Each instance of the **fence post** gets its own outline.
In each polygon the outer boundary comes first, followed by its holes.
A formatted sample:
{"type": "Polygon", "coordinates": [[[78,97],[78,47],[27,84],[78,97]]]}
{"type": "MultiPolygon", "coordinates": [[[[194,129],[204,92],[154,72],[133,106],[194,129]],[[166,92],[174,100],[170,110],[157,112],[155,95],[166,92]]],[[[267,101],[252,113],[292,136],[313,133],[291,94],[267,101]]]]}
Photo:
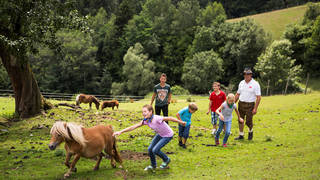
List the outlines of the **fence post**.
{"type": "Polygon", "coordinates": [[[304,94],[308,93],[307,92],[307,90],[309,78],[310,73],[307,73],[307,78],[306,83],[305,87],[306,85],[304,94]]]}
{"type": "Polygon", "coordinates": [[[270,80],[268,80],[267,89],[266,96],[270,95],[269,94],[269,88],[270,80]]]}
{"type": "Polygon", "coordinates": [[[290,76],[288,76],[287,80],[284,94],[286,95],[287,94],[287,90],[289,82],[289,80],[290,76]]]}

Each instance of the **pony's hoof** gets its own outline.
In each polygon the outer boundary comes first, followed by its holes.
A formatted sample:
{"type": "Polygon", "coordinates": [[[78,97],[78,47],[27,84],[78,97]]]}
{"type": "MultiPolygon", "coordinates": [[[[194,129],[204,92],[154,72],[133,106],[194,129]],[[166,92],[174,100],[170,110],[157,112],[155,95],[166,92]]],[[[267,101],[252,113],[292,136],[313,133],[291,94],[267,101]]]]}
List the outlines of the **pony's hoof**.
{"type": "Polygon", "coordinates": [[[67,173],[65,174],[64,175],[64,179],[69,178],[71,176],[69,175],[71,174],[67,173]]]}
{"type": "Polygon", "coordinates": [[[93,167],[93,171],[95,171],[99,170],[99,167],[95,167],[94,169],[93,167]]]}
{"type": "Polygon", "coordinates": [[[76,167],[72,169],[73,172],[77,172],[77,168],[76,167]]]}

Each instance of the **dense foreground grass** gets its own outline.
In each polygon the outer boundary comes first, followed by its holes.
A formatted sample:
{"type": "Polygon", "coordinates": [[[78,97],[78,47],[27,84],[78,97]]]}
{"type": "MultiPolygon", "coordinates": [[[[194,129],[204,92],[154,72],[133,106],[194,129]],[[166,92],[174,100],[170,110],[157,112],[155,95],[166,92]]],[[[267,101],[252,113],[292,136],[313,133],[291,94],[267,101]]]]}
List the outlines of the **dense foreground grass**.
{"type": "MultiPolygon", "coordinates": [[[[201,109],[192,116],[191,136],[187,144],[187,149],[179,148],[177,140],[177,124],[169,122],[175,133],[174,139],[162,150],[168,153],[171,160],[170,169],[164,170],[158,170],[154,173],[144,172],[143,168],[150,164],[147,154],[147,148],[154,134],[148,127],[142,127],[130,133],[124,134],[118,137],[118,146],[124,159],[124,169],[112,168],[108,159],[103,159],[99,171],[92,171],[95,161],[81,158],[77,163],[78,172],[72,175],[71,179],[182,179],[320,179],[320,115],[319,111],[320,105],[320,93],[315,92],[307,95],[302,94],[282,96],[263,97],[258,113],[254,118],[254,140],[235,141],[234,138],[238,135],[237,128],[237,120],[233,118],[232,133],[229,139],[229,144],[228,148],[209,146],[215,142],[210,133],[211,126],[209,116],[206,115],[208,104],[207,98],[193,97],[201,109]]],[[[94,110],[89,111],[87,105],[81,105],[85,109],[78,113],[65,107],[56,108],[36,117],[17,122],[11,122],[9,127],[0,124],[0,179],[61,179],[67,170],[63,163],[65,159],[63,145],[55,151],[50,151],[47,146],[50,138],[49,132],[53,123],[59,120],[80,123],[86,127],[90,127],[99,124],[113,124],[116,131],[136,123],[142,119],[141,108],[143,104],[149,103],[149,99],[141,102],[127,103],[120,104],[119,110],[108,109],[103,112],[94,110]]],[[[0,98],[0,116],[14,112],[14,100],[9,98],[0,98]]],[[[179,99],[177,103],[169,105],[169,114],[173,116],[188,103],[184,99],[179,99]]],[[[160,158],[157,165],[161,163],[160,158]]]]}
{"type": "Polygon", "coordinates": [[[284,31],[286,26],[289,24],[296,23],[303,19],[303,16],[308,6],[304,5],[303,6],[299,6],[285,9],[268,12],[239,18],[231,19],[227,21],[230,22],[234,22],[239,21],[245,18],[252,18],[252,19],[263,27],[265,31],[272,34],[272,39],[276,40],[280,39],[281,36],[284,31]]]}

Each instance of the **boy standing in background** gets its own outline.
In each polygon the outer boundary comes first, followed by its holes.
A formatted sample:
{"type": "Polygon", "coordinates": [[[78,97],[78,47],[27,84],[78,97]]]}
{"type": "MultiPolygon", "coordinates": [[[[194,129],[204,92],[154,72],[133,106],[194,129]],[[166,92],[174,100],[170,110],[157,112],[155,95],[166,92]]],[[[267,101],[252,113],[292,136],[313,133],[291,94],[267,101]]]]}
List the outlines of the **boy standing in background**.
{"type": "Polygon", "coordinates": [[[216,112],[216,111],[226,99],[226,96],[224,92],[220,90],[220,83],[218,82],[214,82],[212,87],[214,91],[210,94],[210,96],[209,100],[210,100],[209,104],[209,108],[207,113],[208,115],[211,110],[211,124],[213,125],[212,134],[213,135],[216,133],[217,129],[217,120],[219,116],[216,112]]]}

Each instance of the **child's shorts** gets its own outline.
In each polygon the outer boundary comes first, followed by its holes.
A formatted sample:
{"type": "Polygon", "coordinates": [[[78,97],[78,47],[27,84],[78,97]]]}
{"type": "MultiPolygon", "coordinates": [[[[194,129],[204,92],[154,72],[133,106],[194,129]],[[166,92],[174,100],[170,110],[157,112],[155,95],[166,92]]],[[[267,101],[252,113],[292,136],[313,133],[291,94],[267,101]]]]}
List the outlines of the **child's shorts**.
{"type": "Polygon", "coordinates": [[[186,126],[179,125],[179,136],[184,138],[188,138],[189,137],[190,125],[186,126]]]}
{"type": "Polygon", "coordinates": [[[213,125],[217,125],[217,121],[219,116],[216,112],[211,112],[211,124],[213,125]]]}

